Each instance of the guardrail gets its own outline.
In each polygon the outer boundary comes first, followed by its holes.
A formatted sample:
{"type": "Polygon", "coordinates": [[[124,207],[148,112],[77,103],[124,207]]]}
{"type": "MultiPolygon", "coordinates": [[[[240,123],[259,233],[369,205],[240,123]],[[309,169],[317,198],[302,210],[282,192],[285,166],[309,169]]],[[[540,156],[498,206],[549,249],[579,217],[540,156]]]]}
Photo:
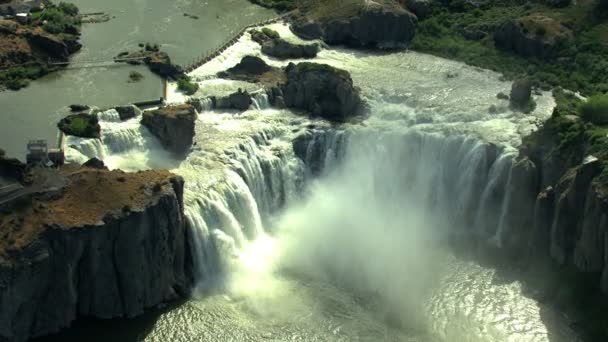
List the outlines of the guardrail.
{"type": "Polygon", "coordinates": [[[265,20],[252,24],[246,25],[240,30],[232,36],[210,52],[204,54],[186,66],[181,66],[185,73],[189,73],[205,64],[221,54],[227,49],[236,43],[249,29],[274,23],[288,18],[298,11],[294,10],[283,14],[273,18],[265,20]]]}

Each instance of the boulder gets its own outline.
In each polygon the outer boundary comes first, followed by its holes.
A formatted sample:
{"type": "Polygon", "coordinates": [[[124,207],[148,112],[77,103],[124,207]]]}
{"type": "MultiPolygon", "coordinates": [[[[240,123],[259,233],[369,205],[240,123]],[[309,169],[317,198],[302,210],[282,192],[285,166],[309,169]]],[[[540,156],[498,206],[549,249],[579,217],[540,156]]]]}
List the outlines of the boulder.
{"type": "Polygon", "coordinates": [[[83,112],[88,110],[91,108],[87,105],[77,104],[73,104],[69,106],[72,113],[73,112],[83,112]]]}
{"type": "Polygon", "coordinates": [[[87,113],[79,113],[75,114],[69,115],[59,121],[58,128],[65,134],[85,138],[100,138],[100,134],[101,128],[99,124],[97,115],[91,115],[87,113]]]}
{"type": "Polygon", "coordinates": [[[124,106],[118,106],[113,108],[118,112],[120,119],[120,120],[124,121],[133,118],[142,114],[142,112],[139,108],[134,105],[128,105],[124,106]]]}
{"type": "Polygon", "coordinates": [[[148,66],[152,72],[156,73],[162,77],[177,80],[183,77],[184,73],[181,67],[172,63],[172,62],[168,55],[164,52],[157,51],[153,51],[148,53],[146,57],[145,62],[148,66]]]}
{"type": "Polygon", "coordinates": [[[262,44],[262,52],[267,55],[277,58],[282,59],[314,58],[316,57],[319,50],[319,44],[311,44],[303,45],[290,43],[281,38],[277,38],[268,41],[262,44]]]}
{"type": "Polygon", "coordinates": [[[510,97],[510,104],[513,109],[523,110],[529,107],[530,101],[531,101],[532,85],[530,81],[526,79],[521,79],[515,81],[512,86],[510,97]]]}
{"type": "Polygon", "coordinates": [[[305,16],[300,16],[293,19],[290,28],[293,33],[302,38],[307,40],[320,39],[323,37],[323,29],[321,24],[305,16]]]}
{"type": "Polygon", "coordinates": [[[232,109],[243,111],[247,110],[253,102],[252,96],[246,91],[238,90],[238,91],[227,96],[223,97],[215,98],[215,108],[232,109]]]}
{"type": "Polygon", "coordinates": [[[100,169],[107,169],[105,163],[101,160],[95,157],[90,159],[81,166],[87,168],[100,169]]]}
{"type": "Polygon", "coordinates": [[[259,44],[262,44],[266,42],[271,40],[271,38],[261,31],[257,30],[254,30],[251,32],[251,36],[252,40],[259,44]]]}
{"type": "Polygon", "coordinates": [[[280,68],[268,66],[261,58],[253,56],[245,56],[236,66],[220,72],[216,75],[221,78],[231,79],[255,83],[259,82],[271,87],[285,80],[285,72],[280,68]]]}
{"type": "Polygon", "coordinates": [[[186,104],[185,105],[169,106],[156,110],[143,113],[141,123],[148,128],[152,134],[159,138],[164,147],[170,151],[180,156],[187,154],[193,142],[193,138],[195,134],[196,111],[192,105],[186,104]]]}
{"type": "Polygon", "coordinates": [[[346,45],[352,47],[402,48],[409,45],[415,34],[417,17],[395,2],[388,1],[383,3],[373,2],[368,5],[362,2],[352,9],[353,15],[346,15],[335,12],[331,7],[331,2],[319,4],[316,10],[328,14],[313,21],[306,13],[292,22],[292,32],[305,39],[314,39],[321,38],[328,44],[346,45]]]}
{"type": "Polygon", "coordinates": [[[514,52],[525,57],[534,57],[542,59],[550,58],[555,56],[561,47],[571,40],[572,34],[570,30],[565,27],[559,22],[552,18],[540,15],[532,15],[521,18],[507,21],[500,26],[494,35],[495,44],[497,48],[514,52]]]}
{"type": "Polygon", "coordinates": [[[231,74],[258,75],[260,75],[270,70],[271,68],[264,60],[258,57],[254,56],[244,56],[238,64],[231,68],[223,72],[220,72],[220,74],[224,73],[231,74]]]}
{"type": "Polygon", "coordinates": [[[332,121],[344,121],[356,115],[361,114],[363,107],[363,103],[358,89],[354,87],[353,82],[348,72],[322,64],[304,62],[297,64],[290,63],[286,68],[287,82],[281,86],[284,97],[284,102],[287,107],[307,110],[315,116],[320,116],[332,121]]]}
{"type": "Polygon", "coordinates": [[[407,0],[407,9],[416,15],[418,18],[423,19],[427,17],[431,14],[432,10],[431,6],[432,4],[432,0],[407,0]]]}
{"type": "Polygon", "coordinates": [[[462,32],[463,37],[468,40],[474,41],[478,41],[481,40],[487,36],[486,32],[475,27],[465,27],[462,32]]]}
{"type": "Polygon", "coordinates": [[[41,29],[36,29],[28,34],[28,39],[31,44],[39,48],[47,53],[54,58],[63,60],[67,60],[70,53],[67,45],[61,40],[57,37],[46,32],[41,29]]]}

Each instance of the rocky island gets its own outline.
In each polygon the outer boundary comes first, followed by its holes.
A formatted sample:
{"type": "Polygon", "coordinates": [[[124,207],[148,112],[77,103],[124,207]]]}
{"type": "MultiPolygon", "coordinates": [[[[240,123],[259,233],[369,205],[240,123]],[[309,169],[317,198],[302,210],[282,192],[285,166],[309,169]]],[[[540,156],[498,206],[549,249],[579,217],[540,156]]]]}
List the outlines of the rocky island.
{"type": "Polygon", "coordinates": [[[14,0],[6,1],[0,2],[0,14],[4,15],[5,19],[0,19],[0,87],[16,90],[26,86],[29,82],[61,67],[70,55],[81,49],[79,41],[81,20],[78,15],[79,11],[75,5],[63,2],[56,5],[50,2],[14,0]],[[15,9],[19,9],[19,13],[15,13],[15,9]]]}
{"type": "Polygon", "coordinates": [[[80,316],[104,318],[133,317],[148,309],[188,294],[191,281],[191,262],[188,255],[188,241],[183,212],[183,179],[164,171],[129,173],[109,170],[97,167],[67,166],[58,170],[32,169],[35,180],[31,187],[38,187],[38,192],[31,199],[6,210],[0,217],[1,234],[0,257],[1,307],[0,340],[19,341],[59,331],[80,316]]]}

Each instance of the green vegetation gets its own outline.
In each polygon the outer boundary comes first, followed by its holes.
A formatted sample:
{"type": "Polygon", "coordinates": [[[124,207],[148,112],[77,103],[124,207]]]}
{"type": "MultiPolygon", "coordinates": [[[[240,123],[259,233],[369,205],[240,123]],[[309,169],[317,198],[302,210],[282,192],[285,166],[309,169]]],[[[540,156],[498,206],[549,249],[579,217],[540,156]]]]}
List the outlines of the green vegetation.
{"type": "Polygon", "coordinates": [[[44,30],[52,34],[59,34],[63,33],[68,34],[77,34],[82,21],[78,16],[79,10],[74,4],[62,2],[57,5],[49,4],[42,12],[34,13],[32,16],[31,26],[42,26],[44,30]]]}
{"type": "Polygon", "coordinates": [[[131,71],[129,75],[129,82],[137,82],[143,79],[143,75],[140,73],[136,71],[131,71]]]}
{"type": "Polygon", "coordinates": [[[196,83],[191,81],[192,80],[188,77],[184,77],[180,79],[179,79],[177,83],[178,85],[178,89],[187,95],[192,95],[198,91],[199,87],[200,86],[196,83]]]}
{"type": "Polygon", "coordinates": [[[14,67],[6,70],[0,71],[0,84],[6,85],[6,88],[13,90],[17,90],[25,87],[29,84],[30,80],[38,78],[48,73],[48,69],[42,66],[33,65],[31,66],[24,66],[14,67]]]}
{"type": "MultiPolygon", "coordinates": [[[[493,70],[504,74],[507,79],[527,77],[537,86],[547,90],[554,88],[554,94],[557,104],[552,117],[544,124],[543,128],[525,139],[524,149],[535,150],[542,149],[544,157],[552,156],[562,161],[565,168],[578,165],[586,155],[593,154],[608,165],[608,96],[604,95],[608,90],[608,22],[598,19],[598,7],[608,12],[608,0],[586,1],[563,8],[547,7],[540,2],[490,1],[485,5],[475,8],[460,0],[443,0],[442,4],[434,7],[432,16],[419,21],[417,34],[412,43],[411,49],[465,62],[471,65],[493,70]],[[552,18],[572,31],[572,39],[561,46],[554,57],[548,59],[526,58],[513,53],[497,49],[494,44],[494,33],[506,21],[537,14],[552,18]],[[479,40],[466,40],[464,30],[483,33],[479,40]],[[578,92],[590,99],[585,103],[572,93],[561,90],[562,88],[578,92]]],[[[527,30],[543,38],[553,33],[551,27],[532,27],[527,30]]],[[[608,166],[597,181],[608,184],[608,166]]]]}
{"type": "MultiPolygon", "coordinates": [[[[339,75],[344,78],[350,78],[350,74],[346,71],[341,69],[336,68],[326,64],[322,64],[307,62],[303,62],[293,65],[297,73],[315,72],[326,73],[331,73],[339,75]]],[[[289,72],[289,68],[287,71],[289,72]]]]}
{"type": "Polygon", "coordinates": [[[275,9],[280,12],[284,12],[289,11],[295,9],[295,7],[294,0],[249,0],[252,2],[259,5],[267,8],[271,8],[275,9]]]}
{"type": "Polygon", "coordinates": [[[272,39],[276,39],[281,37],[280,36],[278,32],[267,27],[263,27],[261,30],[265,35],[272,39]]]}
{"type": "MultiPolygon", "coordinates": [[[[593,4],[589,3],[563,8],[551,8],[535,2],[524,5],[514,5],[509,1],[495,1],[484,7],[467,10],[456,6],[458,1],[452,0],[449,7],[441,6],[433,7],[433,16],[419,22],[417,34],[412,43],[411,49],[465,62],[471,65],[482,67],[504,73],[507,78],[515,78],[525,75],[533,81],[535,85],[548,89],[559,86],[581,92],[586,95],[608,92],[608,24],[599,22],[593,18],[593,4]],[[553,60],[540,60],[533,58],[525,58],[512,53],[496,49],[494,45],[493,34],[501,24],[509,20],[533,14],[539,14],[559,20],[572,29],[574,38],[572,42],[563,46],[553,60]],[[464,39],[463,30],[484,32],[485,37],[477,41],[464,39]]],[[[536,34],[547,34],[547,28],[536,28],[536,34]]]]}
{"type": "Polygon", "coordinates": [[[91,115],[83,114],[77,114],[66,117],[59,122],[58,126],[65,134],[70,135],[81,137],[90,138],[94,138],[99,137],[99,131],[98,118],[96,114],[91,115]]]}
{"type": "Polygon", "coordinates": [[[581,117],[587,121],[597,125],[608,125],[608,95],[597,95],[591,97],[585,102],[580,105],[579,109],[581,117]]]}

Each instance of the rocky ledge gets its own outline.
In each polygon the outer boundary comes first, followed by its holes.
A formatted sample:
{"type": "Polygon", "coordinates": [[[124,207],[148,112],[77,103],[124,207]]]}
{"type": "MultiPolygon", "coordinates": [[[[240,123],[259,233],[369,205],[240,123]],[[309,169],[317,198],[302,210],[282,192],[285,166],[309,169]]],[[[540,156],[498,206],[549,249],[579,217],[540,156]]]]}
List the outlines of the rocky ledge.
{"type": "Polygon", "coordinates": [[[151,133],[159,139],[165,148],[179,156],[185,155],[189,150],[192,144],[195,133],[196,112],[193,106],[188,103],[183,105],[169,106],[156,110],[143,113],[141,123],[149,129],[151,133]]]}
{"type": "Polygon", "coordinates": [[[297,59],[304,58],[308,59],[316,57],[320,49],[319,45],[315,43],[311,44],[295,44],[287,41],[280,37],[278,33],[266,28],[261,31],[253,31],[251,35],[253,40],[260,44],[262,48],[262,52],[266,55],[280,59],[297,59]]]}
{"type": "MultiPolygon", "coordinates": [[[[268,95],[271,105],[280,108],[286,107],[296,109],[304,110],[315,116],[322,117],[331,121],[342,122],[364,113],[365,106],[360,94],[360,90],[354,86],[351,76],[348,72],[328,65],[306,62],[297,64],[291,63],[283,69],[269,66],[259,57],[246,56],[236,66],[218,74],[220,77],[260,83],[264,86],[268,95]]],[[[243,93],[239,95],[243,98],[243,109],[245,104],[245,98],[250,98],[248,94],[243,93]]],[[[233,103],[233,100],[224,103],[233,103]]]]}
{"type": "Polygon", "coordinates": [[[572,32],[558,21],[552,18],[536,14],[508,21],[501,25],[494,35],[494,41],[497,48],[514,52],[525,57],[534,57],[544,59],[554,57],[562,46],[572,39],[572,32]]]}
{"type": "Polygon", "coordinates": [[[100,318],[133,317],[142,314],[145,310],[187,295],[191,282],[191,271],[182,201],[183,179],[166,171],[149,171],[130,174],[102,169],[66,167],[49,178],[63,178],[66,185],[58,192],[36,195],[30,203],[0,217],[0,325],[0,341],[21,342],[31,338],[56,332],[81,316],[100,318]]]}
{"type": "Polygon", "coordinates": [[[398,48],[407,47],[415,36],[417,17],[394,0],[381,0],[372,2],[362,1],[349,1],[347,4],[335,1],[320,2],[310,6],[304,6],[309,10],[302,10],[302,14],[294,19],[291,26],[292,31],[297,35],[305,39],[321,39],[330,45],[338,44],[356,47],[398,48]]]}
{"type": "Polygon", "coordinates": [[[179,65],[173,64],[171,59],[167,53],[160,51],[158,47],[147,45],[145,48],[134,52],[123,52],[113,59],[118,63],[122,62],[134,65],[145,64],[151,71],[164,78],[178,80],[184,77],[185,75],[182,69],[179,65]]]}
{"type": "Polygon", "coordinates": [[[85,138],[99,138],[101,129],[99,124],[97,114],[79,113],[77,114],[71,114],[60,120],[57,126],[64,134],[85,138]]]}

